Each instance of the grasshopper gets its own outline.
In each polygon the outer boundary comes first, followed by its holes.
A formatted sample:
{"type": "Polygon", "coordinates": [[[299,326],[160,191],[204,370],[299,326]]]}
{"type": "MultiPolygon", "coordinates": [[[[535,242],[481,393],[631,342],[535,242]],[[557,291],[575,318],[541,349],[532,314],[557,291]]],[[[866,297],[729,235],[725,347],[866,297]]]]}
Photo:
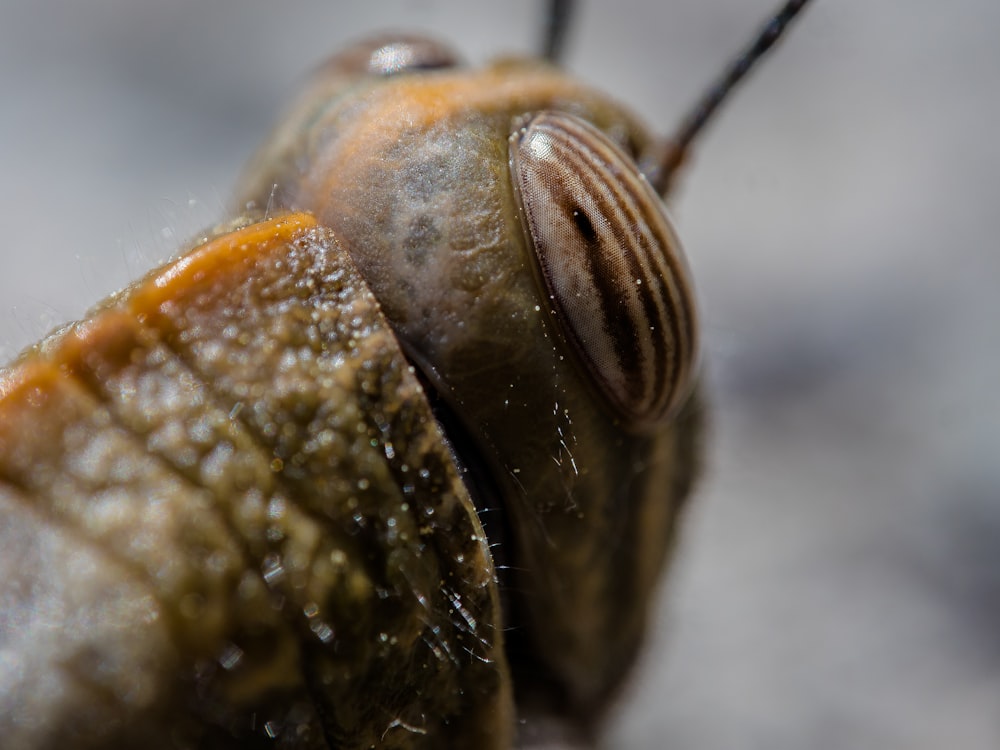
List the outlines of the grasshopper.
{"type": "Polygon", "coordinates": [[[445,46],[420,37],[379,38],[346,49],[323,66],[247,169],[238,192],[239,216],[207,232],[174,259],[24,352],[0,376],[0,504],[4,512],[1,647],[8,669],[0,681],[1,732],[10,747],[468,747],[587,746],[630,670],[697,471],[702,417],[697,374],[699,334],[691,273],[663,201],[691,143],[738,80],[780,35],[805,2],[784,6],[667,141],[657,138],[612,99],[555,68],[569,4],[555,2],[542,61],[504,60],[479,70],[465,69],[445,46]]]}

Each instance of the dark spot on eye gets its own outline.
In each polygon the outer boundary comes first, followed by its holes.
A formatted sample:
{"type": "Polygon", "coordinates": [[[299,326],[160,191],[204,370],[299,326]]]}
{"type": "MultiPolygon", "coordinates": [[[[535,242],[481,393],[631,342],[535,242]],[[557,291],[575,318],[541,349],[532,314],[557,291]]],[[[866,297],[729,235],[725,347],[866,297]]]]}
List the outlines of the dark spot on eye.
{"type": "Polygon", "coordinates": [[[576,208],[572,212],[572,219],[580,235],[587,244],[594,244],[597,240],[597,233],[588,215],[582,209],[576,208]]]}
{"type": "Polygon", "coordinates": [[[640,155],[643,150],[634,133],[629,132],[624,145],[625,150],[634,162],[638,162],[640,155]]]}

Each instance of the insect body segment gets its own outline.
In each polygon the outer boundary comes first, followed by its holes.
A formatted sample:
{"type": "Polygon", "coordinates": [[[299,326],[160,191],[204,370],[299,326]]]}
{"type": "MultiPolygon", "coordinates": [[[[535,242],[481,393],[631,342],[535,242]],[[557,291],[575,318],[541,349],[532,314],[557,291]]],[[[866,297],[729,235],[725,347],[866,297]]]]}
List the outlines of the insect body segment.
{"type": "MultiPolygon", "coordinates": [[[[222,235],[141,282],[82,324],[46,342],[3,380],[0,469],[1,502],[46,518],[140,594],[142,606],[123,642],[103,640],[119,628],[97,612],[93,640],[0,642],[15,661],[0,723],[8,748],[142,743],[150,747],[199,746],[213,738],[218,747],[277,736],[289,747],[437,747],[444,737],[469,746],[504,747],[511,722],[493,571],[485,536],[419,388],[365,285],[331,235],[307,216],[290,216],[222,235]],[[12,709],[46,695],[45,722],[34,726],[31,713],[12,709]],[[139,652],[153,672],[136,676],[119,655],[139,652]],[[52,673],[63,673],[65,685],[44,693],[52,673]],[[99,695],[103,713],[81,711],[99,695]]],[[[4,639],[21,637],[21,628],[2,629],[4,639]]]]}

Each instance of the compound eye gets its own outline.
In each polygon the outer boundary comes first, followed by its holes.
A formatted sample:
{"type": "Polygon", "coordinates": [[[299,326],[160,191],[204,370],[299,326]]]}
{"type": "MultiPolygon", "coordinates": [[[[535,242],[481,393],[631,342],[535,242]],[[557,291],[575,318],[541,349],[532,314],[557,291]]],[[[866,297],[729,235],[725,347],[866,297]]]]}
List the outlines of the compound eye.
{"type": "Polygon", "coordinates": [[[662,203],[632,162],[600,131],[577,117],[557,112],[541,112],[510,138],[510,163],[523,218],[556,323],[619,418],[637,430],[667,419],[689,394],[697,359],[697,324],[693,289],[685,257],[662,203]]]}
{"type": "Polygon", "coordinates": [[[457,54],[444,44],[421,36],[411,35],[407,36],[377,37],[359,42],[337,54],[327,64],[327,68],[333,68],[341,72],[385,76],[403,73],[457,67],[460,62],[457,54]]]}

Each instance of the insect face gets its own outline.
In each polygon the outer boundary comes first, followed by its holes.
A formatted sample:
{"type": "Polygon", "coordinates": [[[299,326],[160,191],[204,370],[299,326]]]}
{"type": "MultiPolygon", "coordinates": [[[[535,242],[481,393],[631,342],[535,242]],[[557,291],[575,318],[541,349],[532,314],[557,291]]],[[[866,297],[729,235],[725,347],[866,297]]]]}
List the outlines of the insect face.
{"type": "Polygon", "coordinates": [[[693,297],[682,251],[663,207],[635,166],[634,158],[654,141],[635,119],[607,98],[543,64],[509,61],[480,70],[447,67],[387,76],[355,61],[386,57],[382,40],[328,64],[246,177],[248,203],[311,210],[342,237],[427,383],[459,421],[488,472],[502,519],[511,564],[508,622],[530,668],[557,686],[550,703],[562,702],[578,713],[594,710],[618,682],[636,644],[659,567],[671,545],[675,519],[691,477],[696,427],[690,396],[696,347],[693,297]],[[577,575],[584,560],[589,573],[577,575]]]}

